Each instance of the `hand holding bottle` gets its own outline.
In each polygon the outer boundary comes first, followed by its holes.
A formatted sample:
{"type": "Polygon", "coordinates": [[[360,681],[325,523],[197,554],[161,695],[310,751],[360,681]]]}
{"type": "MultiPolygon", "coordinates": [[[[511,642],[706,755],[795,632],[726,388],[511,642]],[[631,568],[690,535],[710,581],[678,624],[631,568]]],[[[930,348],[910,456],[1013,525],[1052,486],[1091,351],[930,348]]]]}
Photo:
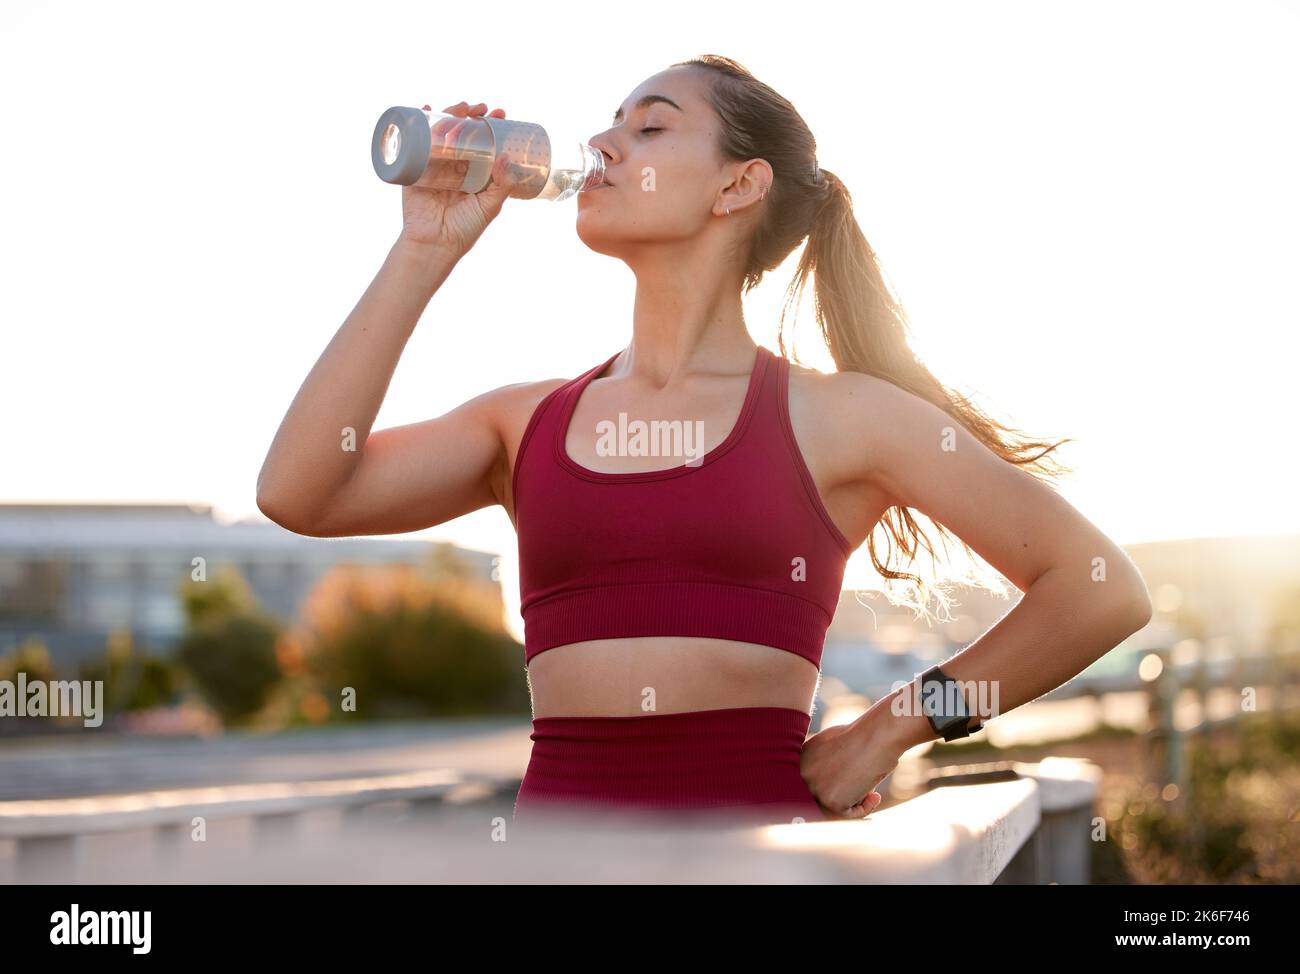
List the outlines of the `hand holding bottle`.
{"type": "MultiPolygon", "coordinates": [[[[446,175],[431,165],[416,183],[402,186],[403,240],[436,248],[458,258],[469,250],[500,211],[515,181],[511,172],[509,155],[501,151],[494,157],[490,183],[479,193],[469,193],[435,188],[431,185],[446,175]]],[[[483,117],[487,109],[485,102],[471,105],[463,101],[443,110],[443,114],[454,117],[437,121],[430,132],[434,140],[444,139],[448,146],[454,145],[464,124],[454,119],[483,117]]],[[[467,161],[451,161],[444,164],[461,167],[462,172],[470,166],[467,161]]],[[[505,118],[504,109],[491,110],[490,117],[505,118]]],[[[429,111],[431,106],[423,105],[424,110],[429,111]]]]}

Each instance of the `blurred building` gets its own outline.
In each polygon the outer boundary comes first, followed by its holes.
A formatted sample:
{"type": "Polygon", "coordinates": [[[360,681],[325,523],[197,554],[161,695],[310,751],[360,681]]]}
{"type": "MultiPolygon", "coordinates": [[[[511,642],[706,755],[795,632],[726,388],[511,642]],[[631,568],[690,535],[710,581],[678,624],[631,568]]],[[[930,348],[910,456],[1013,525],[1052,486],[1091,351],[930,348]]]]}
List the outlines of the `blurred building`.
{"type": "Polygon", "coordinates": [[[427,541],[372,538],[323,539],[298,536],[268,521],[218,522],[210,506],[178,504],[0,504],[0,655],[34,635],[46,645],[56,666],[103,654],[110,631],[129,630],[135,642],[163,652],[181,635],[185,622],[179,595],[180,585],[192,576],[198,558],[209,579],[223,564],[237,568],[264,609],[286,620],[295,618],[306,593],[322,574],[339,564],[378,565],[407,564],[425,569],[460,571],[500,588],[494,576],[495,555],[427,541]]]}

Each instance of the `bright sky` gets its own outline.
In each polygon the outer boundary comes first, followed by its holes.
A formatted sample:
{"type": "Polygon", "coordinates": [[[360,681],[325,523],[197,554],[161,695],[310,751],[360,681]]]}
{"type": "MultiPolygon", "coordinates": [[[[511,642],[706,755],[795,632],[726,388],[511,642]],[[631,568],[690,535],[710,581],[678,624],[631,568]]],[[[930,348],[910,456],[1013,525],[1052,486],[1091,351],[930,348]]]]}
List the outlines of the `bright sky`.
{"type": "MultiPolygon", "coordinates": [[[[1295,3],[863,3],[809,16],[784,3],[584,8],[497,3],[470,17],[424,2],[360,5],[229,3],[216,8],[160,3],[7,5],[0,14],[0,151],[2,158],[0,405],[9,417],[0,500],[140,500],[214,503],[230,519],[255,514],[255,475],[298,384],[373,277],[400,228],[400,191],[374,175],[368,145],[376,119],[389,106],[483,101],[558,133],[595,134],[638,82],[676,61],[707,51],[734,57],[792,100],[819,139],[819,159],[848,183],[862,227],[911,314],[918,350],[936,373],[1036,435],[1077,437],[1061,456],[1081,468],[1062,493],[1118,543],[1177,537],[1300,530],[1294,384],[1300,253],[1300,133],[1293,121],[1300,82],[1300,13],[1295,3]]],[[[397,369],[376,428],[426,419],[496,385],[583,372],[628,342],[633,281],[623,265],[587,251],[574,234],[575,202],[512,201],[431,302],[397,369]]],[[[493,507],[424,533],[503,554],[507,598],[517,598],[513,530],[503,511],[493,507]]],[[[793,261],[747,301],[753,338],[774,349],[777,312],[793,261]]],[[[809,310],[800,316],[799,358],[825,370],[809,310]]],[[[864,546],[851,564],[845,583],[869,585],[873,576],[864,546]]]]}

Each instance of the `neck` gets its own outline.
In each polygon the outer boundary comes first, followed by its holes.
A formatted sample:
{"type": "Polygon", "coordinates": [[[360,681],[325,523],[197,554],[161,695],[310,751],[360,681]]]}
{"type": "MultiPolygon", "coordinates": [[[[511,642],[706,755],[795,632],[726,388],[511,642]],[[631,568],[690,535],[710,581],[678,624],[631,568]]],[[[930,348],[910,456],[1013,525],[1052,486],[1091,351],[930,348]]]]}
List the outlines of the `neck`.
{"type": "Polygon", "coordinates": [[[747,373],[752,365],[757,346],[748,333],[743,313],[739,278],[723,271],[700,270],[719,266],[715,262],[692,255],[666,254],[659,247],[652,257],[638,259],[632,267],[637,280],[633,313],[633,334],[625,365],[620,367],[659,389],[693,373],[747,373]]]}

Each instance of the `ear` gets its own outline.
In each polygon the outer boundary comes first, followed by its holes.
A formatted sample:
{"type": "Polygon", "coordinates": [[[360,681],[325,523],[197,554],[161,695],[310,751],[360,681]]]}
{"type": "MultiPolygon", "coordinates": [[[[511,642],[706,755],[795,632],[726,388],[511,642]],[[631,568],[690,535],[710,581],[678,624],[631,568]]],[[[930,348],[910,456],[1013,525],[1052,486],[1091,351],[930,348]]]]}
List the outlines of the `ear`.
{"type": "Polygon", "coordinates": [[[728,208],[732,215],[755,206],[766,198],[772,185],[774,174],[770,164],[762,158],[735,164],[732,181],[722,189],[713,212],[718,215],[727,215],[728,208]]]}

